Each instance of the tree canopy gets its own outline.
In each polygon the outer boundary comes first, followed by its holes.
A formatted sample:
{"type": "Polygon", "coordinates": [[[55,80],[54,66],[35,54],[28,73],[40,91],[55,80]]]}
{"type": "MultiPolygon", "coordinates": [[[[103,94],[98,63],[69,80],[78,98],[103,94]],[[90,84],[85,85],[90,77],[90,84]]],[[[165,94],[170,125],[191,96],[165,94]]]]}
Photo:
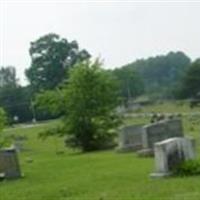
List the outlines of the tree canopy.
{"type": "Polygon", "coordinates": [[[118,68],[114,70],[113,69],[113,74],[118,78],[119,82],[119,87],[121,92],[121,96],[126,100],[132,98],[136,98],[136,97],[144,92],[144,84],[142,79],[140,75],[136,71],[126,67],[122,68],[118,68]]]}
{"type": "MultiPolygon", "coordinates": [[[[70,70],[69,80],[59,91],[60,95],[58,95],[58,90],[44,92],[43,94],[39,94],[36,99],[37,104],[45,108],[48,97],[53,97],[49,104],[49,108],[56,111],[59,109],[64,114],[63,123],[63,127],[59,130],[62,134],[66,134],[66,144],[82,149],[84,151],[89,151],[107,147],[112,144],[114,135],[113,128],[116,128],[119,121],[117,116],[115,113],[115,109],[118,104],[118,86],[116,78],[109,72],[101,68],[101,64],[97,59],[94,63],[88,60],[80,63],[70,70]],[[58,100],[55,96],[59,96],[62,106],[58,107],[58,100]]],[[[51,135],[53,131],[49,130],[46,134],[51,135]]]]}
{"type": "Polygon", "coordinates": [[[66,78],[67,71],[76,63],[84,60],[89,58],[90,54],[85,50],[80,50],[77,41],[72,41],[70,42],[66,39],[60,37],[59,35],[51,33],[43,36],[33,42],[31,42],[31,46],[29,51],[31,58],[31,64],[30,68],[26,70],[26,74],[34,91],[37,91],[55,88],[59,84],[66,78]]]}
{"type": "Polygon", "coordinates": [[[36,109],[41,112],[44,113],[48,113],[53,116],[59,116],[63,114],[65,109],[64,108],[64,96],[63,91],[58,88],[55,90],[47,90],[37,94],[34,99],[34,104],[36,109]]]}
{"type": "Polygon", "coordinates": [[[16,71],[15,67],[11,66],[3,67],[4,66],[0,67],[0,88],[8,86],[11,87],[16,87],[18,83],[18,81],[16,77],[16,71]]]}
{"type": "Polygon", "coordinates": [[[181,94],[180,94],[182,98],[195,98],[200,96],[200,59],[197,60],[191,64],[182,80],[181,89],[181,94]]]}
{"type": "Polygon", "coordinates": [[[26,88],[27,87],[21,87],[18,83],[18,81],[16,77],[16,72],[15,67],[11,67],[9,66],[7,67],[2,67],[0,70],[0,104],[7,114],[8,118],[10,122],[14,120],[12,119],[16,116],[18,117],[19,121],[26,121],[28,118],[29,120],[32,118],[29,106],[29,101],[30,97],[29,92],[26,88]]]}
{"type": "Polygon", "coordinates": [[[113,137],[112,129],[116,127],[117,121],[118,121],[114,111],[118,103],[118,97],[117,82],[111,74],[102,69],[100,63],[97,59],[93,64],[89,61],[81,63],[71,70],[70,75],[69,82],[66,87],[65,94],[65,101],[67,116],[65,123],[68,136],[67,140],[69,144],[80,147],[84,151],[88,151],[102,148],[109,144],[107,142],[111,142],[113,137]]]}
{"type": "Polygon", "coordinates": [[[171,89],[173,89],[175,84],[180,80],[186,71],[190,64],[190,58],[183,53],[181,52],[171,52],[166,55],[157,56],[155,57],[151,57],[147,59],[141,59],[129,64],[122,67],[122,69],[124,69],[128,68],[128,69],[136,71],[140,76],[144,83],[145,91],[147,94],[151,95],[154,93],[156,93],[165,97],[169,94],[171,89]]]}

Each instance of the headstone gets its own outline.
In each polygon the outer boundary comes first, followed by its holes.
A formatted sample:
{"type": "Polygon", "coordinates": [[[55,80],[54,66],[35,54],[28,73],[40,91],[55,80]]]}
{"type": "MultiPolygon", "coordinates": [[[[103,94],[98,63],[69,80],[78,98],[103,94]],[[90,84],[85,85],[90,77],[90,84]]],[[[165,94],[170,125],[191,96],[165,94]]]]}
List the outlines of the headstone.
{"type": "Polygon", "coordinates": [[[16,149],[12,147],[13,148],[4,149],[0,150],[0,172],[1,176],[4,176],[4,178],[9,179],[13,179],[21,177],[21,173],[19,164],[18,160],[17,153],[16,149]]]}
{"type": "Polygon", "coordinates": [[[182,123],[180,119],[167,119],[169,120],[164,120],[148,125],[144,126],[144,131],[142,135],[142,141],[143,149],[149,149],[153,150],[154,144],[155,143],[169,138],[178,137],[183,137],[183,132],[182,123]]]}
{"type": "Polygon", "coordinates": [[[154,151],[151,149],[142,149],[138,151],[137,150],[137,155],[140,157],[153,157],[154,155],[154,151]]]}
{"type": "Polygon", "coordinates": [[[144,126],[144,132],[142,136],[142,141],[143,149],[152,149],[155,142],[161,141],[165,139],[166,137],[166,122],[165,124],[162,120],[162,122],[158,122],[148,125],[144,126]]]}
{"type": "Polygon", "coordinates": [[[131,126],[127,126],[121,129],[120,133],[119,134],[119,145],[117,149],[118,152],[122,152],[131,151],[137,150],[142,148],[142,140],[143,126],[141,125],[133,125],[131,126]]]}
{"type": "Polygon", "coordinates": [[[165,120],[167,126],[167,130],[169,137],[183,137],[184,135],[183,127],[182,122],[183,121],[179,118],[174,118],[176,119],[171,119],[165,120]]]}
{"type": "Polygon", "coordinates": [[[176,137],[178,138],[172,138],[165,140],[161,142],[155,143],[154,147],[155,155],[155,166],[156,170],[155,173],[151,173],[151,177],[163,177],[168,176],[172,174],[174,168],[181,163],[186,160],[194,159],[195,157],[195,146],[194,139],[184,138],[180,138],[176,137]]]}

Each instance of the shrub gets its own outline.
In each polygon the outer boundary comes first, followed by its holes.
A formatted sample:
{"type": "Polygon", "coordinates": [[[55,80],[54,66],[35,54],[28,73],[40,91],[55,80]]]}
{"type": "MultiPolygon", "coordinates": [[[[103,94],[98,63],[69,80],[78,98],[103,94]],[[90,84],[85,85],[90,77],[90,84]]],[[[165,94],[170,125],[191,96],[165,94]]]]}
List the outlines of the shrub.
{"type": "Polygon", "coordinates": [[[3,129],[6,122],[6,116],[5,112],[1,107],[0,110],[0,131],[3,129]]]}
{"type": "Polygon", "coordinates": [[[6,121],[6,116],[5,112],[1,107],[0,110],[0,149],[2,147],[5,141],[5,139],[2,134],[1,132],[3,129],[5,125],[6,121]]]}
{"type": "Polygon", "coordinates": [[[189,161],[185,161],[179,165],[174,169],[174,175],[181,176],[185,176],[200,175],[200,160],[187,160],[189,161]]]}

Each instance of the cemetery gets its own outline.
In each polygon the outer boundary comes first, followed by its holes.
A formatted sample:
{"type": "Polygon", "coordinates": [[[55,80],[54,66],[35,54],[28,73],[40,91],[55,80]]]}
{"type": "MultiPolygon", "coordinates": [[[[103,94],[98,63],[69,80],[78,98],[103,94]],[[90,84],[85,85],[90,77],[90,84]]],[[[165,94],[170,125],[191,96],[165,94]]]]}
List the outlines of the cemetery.
{"type": "Polygon", "coordinates": [[[128,199],[155,199],[159,196],[161,199],[166,197],[169,199],[174,197],[181,198],[185,195],[195,200],[198,200],[200,196],[199,191],[200,184],[199,180],[199,176],[185,177],[171,177],[171,168],[178,163],[188,159],[199,159],[200,148],[199,141],[199,132],[200,128],[199,117],[189,116],[182,117],[182,119],[172,119],[177,122],[169,123],[168,119],[158,122],[160,131],[160,124],[164,125],[167,135],[157,141],[155,136],[148,142],[142,143],[142,138],[137,136],[141,134],[146,134],[142,128],[150,129],[157,123],[150,123],[150,117],[145,116],[138,118],[130,118],[126,119],[128,129],[124,129],[130,137],[128,141],[123,138],[119,141],[127,141],[127,143],[120,143],[124,153],[116,153],[116,149],[104,151],[82,154],[66,148],[63,144],[61,139],[52,137],[44,141],[40,140],[37,135],[41,130],[45,130],[49,127],[53,127],[59,123],[58,121],[43,124],[24,129],[20,128],[10,128],[4,131],[8,134],[16,134],[17,141],[23,141],[23,149],[29,149],[29,151],[23,150],[17,152],[19,160],[13,165],[15,172],[15,181],[9,179],[4,179],[4,181],[0,181],[0,192],[3,199],[10,200],[14,198],[16,193],[19,193],[19,199],[29,196],[30,200],[47,198],[52,195],[56,199],[68,198],[69,199],[88,199],[91,195],[95,199],[112,199],[116,197],[121,200],[128,199]],[[140,149],[152,147],[152,141],[155,141],[154,148],[154,157],[138,157],[137,152],[140,149]],[[168,125],[176,123],[176,126],[171,127],[177,134],[172,136],[166,129],[171,130],[168,125]],[[57,154],[56,151],[62,151],[62,154],[57,154]],[[166,186],[169,192],[166,195],[166,186]],[[38,191],[43,194],[38,196],[38,191]],[[32,187],[28,186],[31,181],[32,187]],[[130,134],[133,133],[133,139],[130,134]],[[123,192],[126,187],[126,193],[123,192]],[[86,173],[89,169],[90,173],[86,173]],[[24,174],[24,178],[20,177],[24,174]],[[115,186],[115,190],[111,189],[115,186]]]}
{"type": "Polygon", "coordinates": [[[200,18],[200,1],[129,1],[115,0],[103,1],[97,0],[93,1],[79,0],[75,1],[65,0],[44,0],[40,1],[30,0],[0,0],[0,163],[0,200],[200,200],[200,73],[199,38],[200,29],[196,20],[200,18]]]}

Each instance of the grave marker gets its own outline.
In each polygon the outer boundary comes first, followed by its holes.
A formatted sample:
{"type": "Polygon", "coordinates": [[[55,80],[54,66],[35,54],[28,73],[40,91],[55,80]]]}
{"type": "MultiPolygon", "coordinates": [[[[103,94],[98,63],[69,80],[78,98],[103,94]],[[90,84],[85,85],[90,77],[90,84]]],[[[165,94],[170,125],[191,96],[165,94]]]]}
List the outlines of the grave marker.
{"type": "Polygon", "coordinates": [[[0,172],[1,176],[4,176],[4,178],[9,179],[13,179],[21,177],[21,173],[19,164],[16,149],[12,147],[10,148],[0,150],[0,172]]]}
{"type": "Polygon", "coordinates": [[[165,140],[161,142],[155,143],[154,147],[155,155],[155,166],[156,170],[155,173],[151,173],[151,177],[163,177],[171,175],[173,173],[173,169],[178,165],[187,160],[190,160],[195,158],[195,146],[194,139],[184,138],[180,138],[176,137],[178,138],[172,138],[165,140]]]}
{"type": "Polygon", "coordinates": [[[143,129],[142,125],[134,125],[130,126],[127,126],[122,128],[119,134],[119,145],[117,149],[118,152],[122,152],[131,151],[137,150],[142,148],[142,135],[143,129]]]}
{"type": "Polygon", "coordinates": [[[168,120],[164,120],[148,125],[144,126],[144,131],[142,135],[142,141],[143,149],[148,149],[153,150],[154,144],[155,143],[169,138],[178,137],[183,137],[184,133],[183,135],[182,121],[179,119],[166,119],[168,120]]]}

